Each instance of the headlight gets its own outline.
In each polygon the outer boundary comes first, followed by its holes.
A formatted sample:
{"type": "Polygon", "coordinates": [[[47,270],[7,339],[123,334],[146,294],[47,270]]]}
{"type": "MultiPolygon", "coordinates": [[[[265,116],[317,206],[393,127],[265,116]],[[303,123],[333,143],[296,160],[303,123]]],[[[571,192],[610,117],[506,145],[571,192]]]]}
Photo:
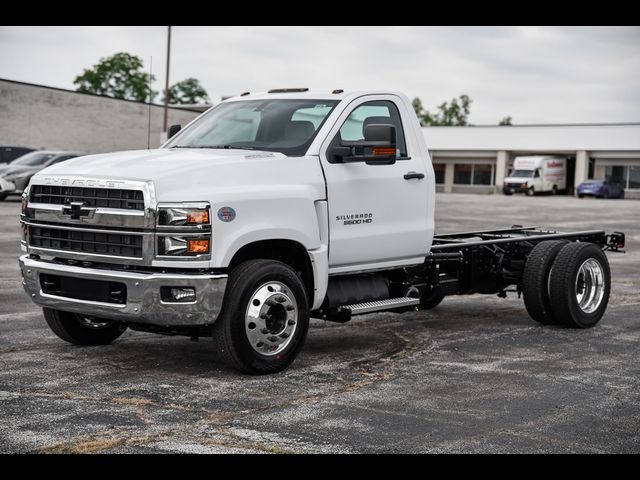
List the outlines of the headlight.
{"type": "Polygon", "coordinates": [[[196,256],[210,253],[210,237],[198,237],[176,236],[171,236],[160,236],[158,240],[158,254],[161,256],[196,256]]]}
{"type": "Polygon", "coordinates": [[[201,202],[190,202],[177,204],[158,204],[157,229],[157,257],[190,257],[196,260],[206,258],[210,255],[212,244],[210,209],[210,204],[201,202]]]}
{"type": "Polygon", "coordinates": [[[192,204],[159,206],[158,219],[158,226],[199,226],[210,225],[210,210],[208,204],[194,203],[192,204]]]}

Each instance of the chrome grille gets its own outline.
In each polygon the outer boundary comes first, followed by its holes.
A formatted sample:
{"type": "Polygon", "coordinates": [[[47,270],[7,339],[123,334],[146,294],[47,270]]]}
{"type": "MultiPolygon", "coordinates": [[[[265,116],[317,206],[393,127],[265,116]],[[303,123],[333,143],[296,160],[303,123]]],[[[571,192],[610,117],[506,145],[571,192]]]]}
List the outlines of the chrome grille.
{"type": "Polygon", "coordinates": [[[82,202],[88,207],[98,207],[131,210],[144,210],[144,195],[142,191],[138,190],[107,188],[76,187],[49,185],[34,185],[31,187],[30,202],[41,204],[67,205],[73,202],[82,202]]]}
{"type": "Polygon", "coordinates": [[[141,259],[143,255],[143,235],[125,234],[117,232],[100,232],[81,230],[70,230],[44,226],[38,226],[30,225],[29,230],[29,245],[34,247],[53,250],[71,252],[105,255],[120,257],[137,258],[141,259]]]}

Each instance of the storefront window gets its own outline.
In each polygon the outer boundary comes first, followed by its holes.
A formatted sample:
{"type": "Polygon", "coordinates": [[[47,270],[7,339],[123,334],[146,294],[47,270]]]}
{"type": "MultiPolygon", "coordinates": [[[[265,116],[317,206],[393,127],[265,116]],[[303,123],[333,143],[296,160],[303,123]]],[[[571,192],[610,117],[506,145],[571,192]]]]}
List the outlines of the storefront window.
{"type": "Polygon", "coordinates": [[[632,189],[640,189],[640,166],[634,166],[630,167],[626,167],[629,169],[628,184],[627,188],[632,189]]]}
{"type": "Polygon", "coordinates": [[[446,165],[444,164],[433,164],[433,166],[435,174],[435,183],[438,184],[444,184],[445,182],[445,175],[446,165]]]}
{"type": "Polygon", "coordinates": [[[454,184],[459,185],[470,185],[472,177],[472,164],[455,164],[454,169],[454,184]]]}
{"type": "Polygon", "coordinates": [[[492,165],[488,164],[474,164],[473,167],[473,185],[492,185],[492,165]]]}
{"type": "Polygon", "coordinates": [[[454,184],[459,185],[484,185],[488,186],[493,185],[493,166],[490,164],[455,164],[454,169],[454,184]]]}
{"type": "Polygon", "coordinates": [[[612,183],[619,184],[626,189],[640,189],[640,167],[636,166],[607,166],[605,170],[605,178],[612,183]]]}

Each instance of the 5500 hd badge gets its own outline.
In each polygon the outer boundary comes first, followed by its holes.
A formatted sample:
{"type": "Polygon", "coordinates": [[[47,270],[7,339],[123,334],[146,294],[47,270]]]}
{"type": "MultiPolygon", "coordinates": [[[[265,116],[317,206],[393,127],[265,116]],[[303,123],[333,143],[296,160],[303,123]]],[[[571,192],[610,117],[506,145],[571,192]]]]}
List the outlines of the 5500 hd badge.
{"type": "Polygon", "coordinates": [[[373,222],[373,213],[360,213],[362,214],[340,215],[336,216],[336,221],[340,222],[342,221],[344,225],[354,225],[369,224],[373,222]]]}

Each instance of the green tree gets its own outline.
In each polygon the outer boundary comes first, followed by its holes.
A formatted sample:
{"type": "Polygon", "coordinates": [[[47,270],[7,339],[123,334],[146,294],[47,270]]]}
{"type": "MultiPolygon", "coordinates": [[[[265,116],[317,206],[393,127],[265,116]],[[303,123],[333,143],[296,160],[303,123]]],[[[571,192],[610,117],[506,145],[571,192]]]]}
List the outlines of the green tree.
{"type": "MultiPolygon", "coordinates": [[[[109,57],[100,59],[99,63],[89,69],[85,69],[83,73],[75,78],[74,83],[77,91],[87,93],[109,96],[115,98],[142,101],[152,101],[158,93],[150,89],[149,82],[149,74],[144,72],[142,60],[138,57],[125,52],[119,52],[109,57]]],[[[151,81],[155,81],[155,77],[151,75],[151,81]]]]}
{"type": "Polygon", "coordinates": [[[499,123],[500,126],[512,126],[512,117],[510,116],[506,116],[508,117],[504,117],[499,123]]]}
{"type": "Polygon", "coordinates": [[[209,98],[207,92],[196,78],[188,78],[171,86],[169,90],[169,104],[190,104],[209,103],[209,98]]]}
{"type": "Polygon", "coordinates": [[[468,125],[467,121],[472,101],[468,95],[461,95],[457,98],[453,98],[450,102],[444,102],[438,106],[436,111],[432,112],[425,110],[421,100],[417,97],[411,102],[422,126],[461,126],[468,125]]]}

